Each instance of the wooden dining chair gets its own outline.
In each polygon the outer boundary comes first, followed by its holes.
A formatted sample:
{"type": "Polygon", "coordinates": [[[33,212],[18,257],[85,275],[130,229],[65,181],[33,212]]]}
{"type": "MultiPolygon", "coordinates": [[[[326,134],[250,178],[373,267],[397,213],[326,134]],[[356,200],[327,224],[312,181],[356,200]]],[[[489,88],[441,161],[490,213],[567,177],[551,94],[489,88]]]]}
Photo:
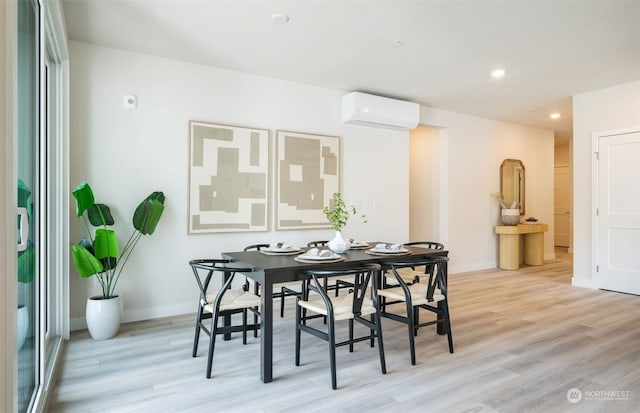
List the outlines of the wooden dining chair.
{"type": "Polygon", "coordinates": [[[392,274],[395,278],[397,285],[379,289],[378,293],[381,298],[387,300],[387,306],[392,302],[405,302],[403,314],[389,312],[386,307],[381,313],[382,316],[407,325],[409,339],[411,362],[412,366],[416,364],[415,347],[415,338],[418,332],[418,328],[434,324],[442,325],[447,335],[450,354],[454,352],[448,301],[447,280],[447,266],[448,258],[443,256],[436,256],[418,261],[402,261],[400,257],[394,261],[390,259],[382,264],[383,269],[392,274]],[[409,284],[400,273],[401,269],[424,267],[426,272],[420,275],[409,284]],[[421,323],[419,309],[427,310],[436,314],[436,319],[421,323]]]}
{"type": "Polygon", "coordinates": [[[328,342],[331,373],[331,381],[332,389],[337,389],[336,359],[336,347],[349,345],[349,352],[353,352],[355,342],[368,341],[373,348],[377,337],[381,372],[386,375],[386,369],[380,316],[376,286],[376,279],[382,267],[377,264],[367,264],[362,266],[346,269],[322,270],[309,270],[301,272],[308,279],[303,282],[302,296],[297,298],[296,315],[295,366],[300,366],[301,335],[303,331],[328,342]],[[332,294],[328,294],[326,277],[347,276],[353,277],[354,285],[349,294],[336,297],[332,294]],[[336,342],[335,322],[348,319],[349,327],[348,340],[336,342]],[[368,330],[368,334],[360,337],[354,337],[354,321],[365,326],[368,330]],[[322,329],[313,326],[310,320],[327,317],[326,325],[318,323],[322,329]]]}
{"type": "Polygon", "coordinates": [[[209,336],[209,342],[206,375],[207,379],[211,377],[212,364],[215,345],[216,336],[220,334],[229,334],[242,331],[243,344],[246,344],[247,330],[258,330],[259,325],[254,317],[254,324],[247,324],[247,310],[255,311],[256,316],[261,300],[259,296],[248,291],[246,282],[241,287],[235,288],[231,286],[237,273],[252,272],[251,268],[235,268],[230,266],[231,261],[220,259],[196,259],[189,262],[193,272],[200,291],[198,305],[192,356],[196,358],[198,348],[200,333],[202,331],[209,336]],[[242,313],[242,321],[241,325],[218,326],[219,317],[226,317],[230,319],[232,314],[242,313]],[[214,277],[219,277],[221,286],[218,290],[208,291],[214,277]],[[210,320],[209,326],[205,325],[205,320],[210,320]]]}
{"type": "MultiPolygon", "coordinates": [[[[291,282],[286,282],[275,284],[273,288],[279,288],[280,291],[273,291],[273,299],[280,299],[280,317],[284,317],[285,299],[286,297],[297,296],[301,293],[301,282],[297,281],[291,282]]],[[[252,251],[254,250],[259,251],[270,246],[270,244],[255,244],[244,247],[244,251],[252,251]]]]}

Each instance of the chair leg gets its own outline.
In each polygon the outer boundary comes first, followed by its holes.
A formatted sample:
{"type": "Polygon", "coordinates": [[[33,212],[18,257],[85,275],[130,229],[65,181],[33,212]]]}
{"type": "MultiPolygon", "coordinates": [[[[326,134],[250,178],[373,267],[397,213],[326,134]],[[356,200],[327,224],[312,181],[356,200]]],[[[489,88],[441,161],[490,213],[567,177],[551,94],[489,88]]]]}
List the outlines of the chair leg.
{"type": "Polygon", "coordinates": [[[415,326],[413,318],[414,310],[413,312],[413,307],[410,302],[410,299],[406,303],[407,309],[406,307],[407,313],[407,323],[409,339],[410,350],[411,362],[412,366],[416,364],[415,349],[415,326]]]}
{"type": "Polygon", "coordinates": [[[192,353],[192,357],[196,357],[199,341],[199,336],[201,328],[202,312],[202,308],[199,304],[198,311],[197,319],[196,321],[195,334],[192,353]]]}
{"type": "Polygon", "coordinates": [[[349,352],[352,353],[353,351],[354,346],[353,345],[353,339],[354,333],[353,335],[354,329],[354,323],[353,319],[349,319],[348,321],[349,333],[349,352]]]}
{"type": "Polygon", "coordinates": [[[447,332],[448,341],[449,349],[450,353],[454,353],[452,334],[451,327],[450,318],[447,301],[445,301],[444,304],[444,313],[447,332]]]}
{"type": "Polygon", "coordinates": [[[298,305],[296,305],[296,321],[295,344],[295,365],[298,366],[300,365],[300,351],[301,331],[300,326],[302,322],[301,319],[301,307],[298,305]]]}
{"type": "MultiPolygon", "coordinates": [[[[258,307],[254,307],[253,318],[255,327],[258,323],[258,307]]],[[[255,295],[259,295],[259,285],[256,281],[254,284],[254,293],[255,295]]],[[[254,327],[253,334],[254,338],[258,338],[258,329],[254,327]]]]}
{"type": "Polygon", "coordinates": [[[419,324],[419,311],[420,307],[419,306],[415,306],[413,307],[414,313],[413,312],[414,322],[414,336],[417,336],[418,332],[419,324]]]}
{"type": "MultiPolygon", "coordinates": [[[[370,347],[373,348],[375,344],[375,332],[378,330],[370,329],[370,347]]],[[[370,317],[370,323],[375,324],[373,325],[378,325],[378,323],[374,314],[371,314],[370,317]]]]}
{"type": "Polygon", "coordinates": [[[246,345],[247,341],[247,309],[243,307],[242,314],[242,327],[243,341],[243,345],[246,345]]]}
{"type": "Polygon", "coordinates": [[[210,332],[210,337],[209,344],[207,365],[206,378],[210,378],[211,376],[212,364],[216,337],[217,333],[217,325],[218,311],[215,311],[212,315],[212,320],[210,332]]]}
{"type": "Polygon", "coordinates": [[[285,298],[285,287],[281,287],[280,312],[280,317],[283,318],[284,316],[285,298]]]}
{"type": "Polygon", "coordinates": [[[386,363],[384,354],[383,341],[381,323],[381,318],[379,312],[377,312],[371,317],[373,322],[375,319],[376,332],[378,339],[379,356],[381,365],[381,370],[383,374],[386,374],[386,363]]]}
{"type": "Polygon", "coordinates": [[[335,344],[335,325],[333,317],[328,317],[328,333],[329,343],[330,359],[331,375],[331,379],[332,389],[335,390],[337,389],[336,359],[335,344]]]}

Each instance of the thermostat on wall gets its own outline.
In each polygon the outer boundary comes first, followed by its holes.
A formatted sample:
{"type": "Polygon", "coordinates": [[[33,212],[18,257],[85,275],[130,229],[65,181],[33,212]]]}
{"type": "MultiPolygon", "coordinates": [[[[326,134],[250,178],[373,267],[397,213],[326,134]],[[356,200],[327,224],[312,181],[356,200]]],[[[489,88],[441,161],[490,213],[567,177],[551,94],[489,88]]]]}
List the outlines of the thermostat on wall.
{"type": "Polygon", "coordinates": [[[135,95],[131,95],[127,94],[128,95],[124,95],[124,102],[123,104],[124,108],[129,109],[136,109],[137,107],[137,98],[135,95]]]}

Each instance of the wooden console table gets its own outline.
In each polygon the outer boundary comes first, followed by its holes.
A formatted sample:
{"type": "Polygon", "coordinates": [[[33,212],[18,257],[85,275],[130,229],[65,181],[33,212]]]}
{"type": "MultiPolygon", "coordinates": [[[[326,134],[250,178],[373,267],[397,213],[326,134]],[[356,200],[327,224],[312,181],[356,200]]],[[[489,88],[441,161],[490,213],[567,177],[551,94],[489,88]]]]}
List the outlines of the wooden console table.
{"type": "Polygon", "coordinates": [[[519,269],[521,261],[528,265],[544,265],[544,234],[548,229],[548,224],[517,224],[519,225],[509,226],[500,225],[495,227],[495,233],[499,235],[499,267],[502,269],[515,270],[519,269]],[[523,238],[524,248],[524,260],[522,260],[520,242],[523,238]]]}

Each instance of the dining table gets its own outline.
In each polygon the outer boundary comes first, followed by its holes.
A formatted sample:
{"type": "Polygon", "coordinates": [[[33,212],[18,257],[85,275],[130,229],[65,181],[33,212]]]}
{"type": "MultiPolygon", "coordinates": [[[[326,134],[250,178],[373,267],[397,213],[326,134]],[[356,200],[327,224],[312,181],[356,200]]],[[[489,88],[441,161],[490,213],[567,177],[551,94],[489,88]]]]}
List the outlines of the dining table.
{"type": "MultiPolygon", "coordinates": [[[[333,261],[329,262],[301,262],[296,260],[297,254],[266,254],[260,251],[223,252],[221,258],[230,260],[234,267],[250,267],[252,272],[242,273],[262,286],[260,317],[260,378],[262,382],[267,383],[273,381],[273,299],[272,294],[263,293],[273,291],[274,284],[293,281],[302,281],[306,278],[301,272],[312,269],[332,269],[349,268],[359,264],[372,263],[382,263],[391,259],[396,260],[400,258],[404,261],[417,261],[430,257],[448,257],[448,251],[431,249],[407,245],[403,254],[374,254],[370,249],[384,242],[368,242],[362,244],[368,248],[349,249],[339,255],[345,259],[338,262],[333,261]]],[[[447,267],[445,261],[444,270],[445,281],[447,274],[447,267]]],[[[303,252],[309,249],[305,247],[299,250],[303,252]]]]}

